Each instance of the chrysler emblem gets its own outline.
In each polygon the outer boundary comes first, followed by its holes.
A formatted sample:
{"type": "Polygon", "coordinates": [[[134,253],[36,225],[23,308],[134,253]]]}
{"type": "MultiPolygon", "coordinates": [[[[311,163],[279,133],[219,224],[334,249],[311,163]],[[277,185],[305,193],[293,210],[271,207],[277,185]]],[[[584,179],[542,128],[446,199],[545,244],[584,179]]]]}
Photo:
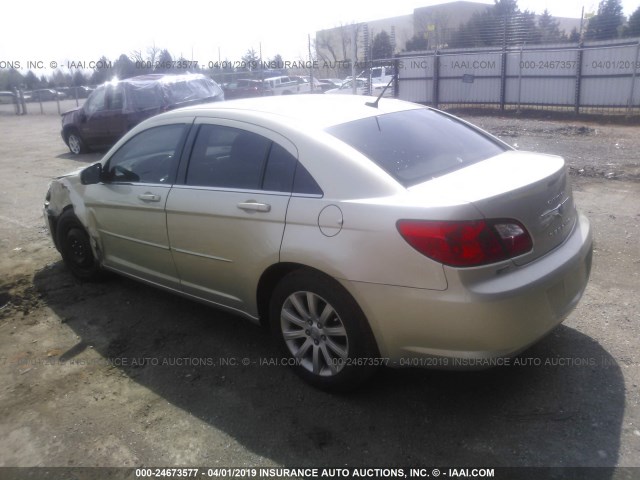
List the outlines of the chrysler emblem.
{"type": "Polygon", "coordinates": [[[566,197],[564,200],[554,207],[550,209],[543,212],[540,216],[542,227],[545,229],[549,227],[553,221],[557,218],[561,218],[565,212],[567,202],[569,201],[569,197],[566,197]]]}

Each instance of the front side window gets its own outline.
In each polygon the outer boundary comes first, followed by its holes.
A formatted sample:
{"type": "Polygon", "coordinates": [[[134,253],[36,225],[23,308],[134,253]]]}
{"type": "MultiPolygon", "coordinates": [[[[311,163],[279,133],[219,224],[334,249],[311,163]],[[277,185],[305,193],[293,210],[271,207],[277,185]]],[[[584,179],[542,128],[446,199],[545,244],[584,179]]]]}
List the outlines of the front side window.
{"type": "Polygon", "coordinates": [[[457,120],[441,113],[425,108],[391,113],[362,119],[331,127],[326,130],[331,134],[362,153],[406,187],[412,186],[430,179],[497,155],[505,151],[506,147],[457,120]]]}
{"type": "Polygon", "coordinates": [[[176,124],[154,127],[144,131],[133,137],[118,150],[109,160],[105,166],[105,179],[109,182],[140,183],[152,183],[169,184],[173,183],[176,167],[186,128],[185,124],[176,124]]]}

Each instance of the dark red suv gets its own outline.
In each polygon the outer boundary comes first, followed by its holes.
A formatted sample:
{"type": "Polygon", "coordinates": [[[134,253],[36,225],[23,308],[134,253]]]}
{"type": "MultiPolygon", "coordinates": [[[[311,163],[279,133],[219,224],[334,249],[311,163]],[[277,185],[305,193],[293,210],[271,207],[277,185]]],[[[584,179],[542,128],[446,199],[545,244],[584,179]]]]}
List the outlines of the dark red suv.
{"type": "Polygon", "coordinates": [[[252,79],[239,79],[237,82],[229,84],[224,87],[225,99],[244,98],[274,95],[273,93],[268,87],[268,85],[260,80],[252,79]]]}
{"type": "Polygon", "coordinates": [[[62,137],[72,153],[77,154],[83,153],[90,149],[106,148],[112,145],[125,133],[143,120],[165,111],[193,104],[224,100],[224,93],[218,84],[202,74],[173,75],[151,74],[118,81],[108,82],[95,89],[81,108],[62,113],[62,137]]]}

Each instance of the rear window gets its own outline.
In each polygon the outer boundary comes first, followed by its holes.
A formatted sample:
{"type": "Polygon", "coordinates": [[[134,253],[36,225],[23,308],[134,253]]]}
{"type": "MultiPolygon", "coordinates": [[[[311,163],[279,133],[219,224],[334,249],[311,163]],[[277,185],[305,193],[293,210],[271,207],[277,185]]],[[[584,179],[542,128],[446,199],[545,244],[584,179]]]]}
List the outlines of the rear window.
{"type": "Polygon", "coordinates": [[[427,109],[416,109],[371,117],[331,127],[326,131],[359,151],[377,164],[402,184],[408,187],[494,156],[506,150],[504,146],[455,119],[441,113],[427,109]]]}
{"type": "Polygon", "coordinates": [[[171,82],[166,84],[166,88],[169,104],[175,104],[214,97],[219,94],[216,84],[209,80],[205,79],[197,79],[195,80],[181,81],[171,82]]]}

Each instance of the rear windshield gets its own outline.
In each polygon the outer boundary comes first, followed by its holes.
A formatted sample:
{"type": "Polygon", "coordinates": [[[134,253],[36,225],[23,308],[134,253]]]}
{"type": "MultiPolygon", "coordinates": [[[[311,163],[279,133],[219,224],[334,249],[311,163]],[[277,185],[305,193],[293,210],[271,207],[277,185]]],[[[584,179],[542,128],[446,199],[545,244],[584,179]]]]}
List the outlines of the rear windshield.
{"type": "Polygon", "coordinates": [[[193,80],[172,82],[166,84],[166,88],[169,104],[177,104],[196,100],[200,100],[216,96],[220,93],[215,83],[206,79],[191,79],[193,80]]]}
{"type": "Polygon", "coordinates": [[[408,187],[494,156],[506,150],[506,147],[457,120],[441,113],[424,108],[380,115],[330,127],[326,131],[359,151],[377,164],[402,184],[408,187]]]}

